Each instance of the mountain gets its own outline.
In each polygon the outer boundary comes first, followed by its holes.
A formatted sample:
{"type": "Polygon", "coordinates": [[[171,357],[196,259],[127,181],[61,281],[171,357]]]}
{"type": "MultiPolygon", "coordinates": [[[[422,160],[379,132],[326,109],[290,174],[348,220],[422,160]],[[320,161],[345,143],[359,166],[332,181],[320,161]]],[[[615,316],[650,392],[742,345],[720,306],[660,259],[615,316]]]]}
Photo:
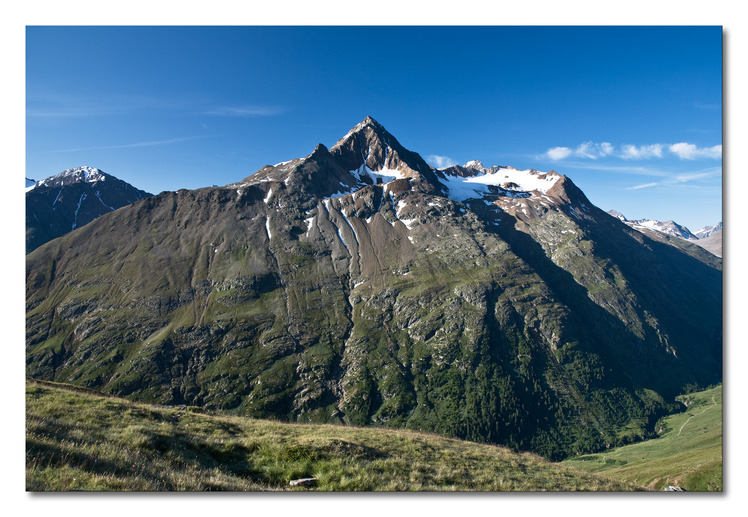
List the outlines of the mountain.
{"type": "Polygon", "coordinates": [[[571,180],[562,174],[500,166],[485,168],[478,161],[438,171],[400,144],[383,126],[368,117],[329,149],[320,143],[308,156],[265,167],[241,181],[220,187],[164,192],[106,214],[26,255],[27,376],[81,385],[136,400],[162,404],[187,404],[282,420],[405,427],[533,451],[557,459],[649,436],[657,419],[676,408],[673,397],[687,386],[718,383],[722,367],[722,260],[695,246],[677,248],[638,232],[594,206],[571,180]]]}
{"type": "MultiPolygon", "coordinates": [[[[637,220],[629,220],[619,212],[611,210],[607,213],[617,218],[629,226],[642,232],[654,231],[669,237],[676,237],[693,243],[705,249],[718,257],[722,257],[722,221],[716,225],[703,228],[694,234],[687,228],[672,221],[663,222],[654,220],[643,219],[637,220]]],[[[656,238],[662,238],[655,234],[648,234],[656,238]]],[[[669,238],[665,238],[669,242],[673,243],[669,238]]]]}
{"type": "Polygon", "coordinates": [[[695,235],[686,227],[678,224],[671,220],[665,222],[647,219],[629,220],[622,214],[614,210],[611,210],[607,213],[617,218],[631,227],[637,229],[647,229],[657,231],[664,234],[681,238],[685,240],[696,240],[700,238],[695,235]]]}
{"type": "Polygon", "coordinates": [[[712,226],[708,226],[698,230],[695,234],[699,239],[703,239],[708,237],[718,232],[721,232],[723,228],[721,221],[717,224],[712,226]]]}
{"type": "Polygon", "coordinates": [[[718,257],[722,257],[722,234],[721,223],[719,223],[720,229],[714,231],[703,237],[701,237],[694,243],[709,251],[718,257]]]}
{"type": "Polygon", "coordinates": [[[722,257],[722,222],[719,222],[718,224],[706,227],[696,232],[698,239],[695,243],[719,257],[722,257]]]}
{"type": "Polygon", "coordinates": [[[88,223],[102,215],[151,195],[96,168],[84,166],[66,170],[56,175],[30,185],[31,180],[27,178],[26,199],[26,245],[27,253],[49,241],[88,223]]]}

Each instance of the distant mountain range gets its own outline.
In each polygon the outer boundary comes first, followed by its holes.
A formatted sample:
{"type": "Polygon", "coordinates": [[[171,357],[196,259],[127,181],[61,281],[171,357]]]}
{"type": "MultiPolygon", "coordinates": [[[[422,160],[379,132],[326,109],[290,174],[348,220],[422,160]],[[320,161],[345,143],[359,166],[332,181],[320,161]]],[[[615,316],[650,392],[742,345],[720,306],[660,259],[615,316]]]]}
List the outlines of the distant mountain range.
{"type": "MultiPolygon", "coordinates": [[[[484,167],[479,161],[437,170],[399,143],[382,125],[368,116],[329,149],[320,143],[309,155],[263,168],[247,178],[224,186],[160,193],[109,212],[82,226],[80,204],[98,196],[92,191],[71,194],[74,219],[66,224],[66,233],[27,254],[26,301],[26,375],[89,387],[134,399],[164,404],[184,404],[292,421],[404,427],[530,450],[555,459],[631,441],[653,433],[656,420],[675,408],[673,397],[686,387],[716,383],[722,379],[722,260],[695,245],[674,245],[636,230],[594,206],[570,178],[553,171],[520,170],[506,166],[484,167]]],[[[47,205],[58,205],[62,185],[48,187],[47,205]]]]}
{"type": "Polygon", "coordinates": [[[669,236],[677,237],[694,243],[709,251],[718,257],[722,257],[722,222],[712,226],[705,227],[693,233],[686,227],[678,224],[671,220],[665,222],[645,219],[633,220],[628,220],[623,214],[611,209],[608,213],[633,228],[642,231],[651,230],[669,236]]]}
{"type": "Polygon", "coordinates": [[[67,170],[38,182],[26,178],[26,249],[27,253],[49,241],[88,223],[100,216],[151,195],[96,168],[85,166],[67,170]]]}

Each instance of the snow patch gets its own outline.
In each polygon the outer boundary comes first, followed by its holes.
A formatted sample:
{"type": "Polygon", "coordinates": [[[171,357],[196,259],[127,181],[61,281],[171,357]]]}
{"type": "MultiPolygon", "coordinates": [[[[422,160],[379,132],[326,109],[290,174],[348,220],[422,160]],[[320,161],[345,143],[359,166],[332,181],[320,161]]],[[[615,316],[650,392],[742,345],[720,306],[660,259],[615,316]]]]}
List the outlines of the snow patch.
{"type": "Polygon", "coordinates": [[[385,166],[381,169],[377,171],[370,169],[365,163],[357,169],[351,170],[350,172],[355,175],[364,183],[366,183],[362,178],[367,176],[375,183],[388,183],[396,179],[405,179],[406,177],[401,170],[391,169],[385,166]]]}
{"type": "Polygon", "coordinates": [[[344,211],[341,211],[342,216],[343,214],[344,219],[351,230],[354,236],[354,238],[357,244],[359,244],[359,242],[356,231],[353,227],[344,211]]]}
{"type": "Polygon", "coordinates": [[[401,219],[401,221],[410,231],[413,227],[415,222],[417,222],[417,219],[415,218],[413,219],[401,219]]]}
{"type": "Polygon", "coordinates": [[[528,192],[537,192],[544,195],[562,176],[549,173],[542,173],[532,170],[523,171],[510,167],[499,168],[496,172],[467,177],[447,175],[442,181],[449,190],[449,198],[461,202],[473,198],[481,198],[486,194],[490,194],[488,186],[500,187],[503,191],[501,195],[507,197],[528,197],[528,192]]]}
{"type": "Polygon", "coordinates": [[[62,190],[61,188],[57,195],[54,201],[53,202],[52,207],[54,208],[56,203],[58,200],[62,192],[62,190]]]}
{"type": "Polygon", "coordinates": [[[306,235],[308,236],[314,222],[315,216],[313,216],[305,220],[305,224],[306,222],[307,228],[306,235]]]}
{"type": "Polygon", "coordinates": [[[74,221],[72,225],[71,231],[75,229],[77,225],[77,218],[82,202],[87,198],[86,193],[83,193],[80,198],[74,215],[74,221]]]}
{"type": "Polygon", "coordinates": [[[98,191],[99,190],[95,191],[95,194],[99,200],[102,204],[103,205],[110,210],[112,211],[116,210],[114,208],[108,205],[102,200],[100,196],[100,192],[98,191]]]}

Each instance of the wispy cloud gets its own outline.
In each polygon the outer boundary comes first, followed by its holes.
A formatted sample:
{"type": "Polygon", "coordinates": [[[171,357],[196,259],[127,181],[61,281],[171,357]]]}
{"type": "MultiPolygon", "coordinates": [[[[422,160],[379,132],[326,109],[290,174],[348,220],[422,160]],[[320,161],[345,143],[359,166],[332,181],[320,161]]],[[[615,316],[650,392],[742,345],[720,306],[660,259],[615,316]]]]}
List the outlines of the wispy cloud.
{"type": "Polygon", "coordinates": [[[279,115],[286,111],[284,108],[272,106],[248,106],[220,106],[207,109],[203,114],[210,115],[232,117],[247,117],[268,116],[279,115]]]}
{"type": "Polygon", "coordinates": [[[641,184],[628,187],[625,190],[636,190],[655,187],[671,187],[675,186],[707,179],[719,176],[723,173],[721,168],[713,168],[701,171],[687,172],[674,175],[660,181],[641,184]]]}
{"type": "Polygon", "coordinates": [[[694,107],[701,109],[715,111],[720,110],[722,109],[722,105],[718,103],[706,103],[698,102],[698,101],[694,103],[694,107]]]}
{"type": "Polygon", "coordinates": [[[664,146],[661,144],[655,144],[640,146],[626,144],[621,146],[621,150],[619,156],[624,159],[643,159],[662,158],[664,146]]]}
{"type": "Polygon", "coordinates": [[[151,111],[157,109],[184,109],[185,103],[179,99],[159,98],[147,96],[129,95],[98,95],[94,97],[87,97],[74,95],[44,94],[36,94],[28,95],[26,113],[29,118],[78,118],[108,116],[139,111],[151,111]]]}
{"type": "Polygon", "coordinates": [[[631,175],[638,175],[658,177],[671,177],[673,172],[669,172],[660,168],[656,168],[640,166],[618,165],[613,165],[596,162],[592,163],[578,161],[580,162],[568,162],[564,164],[565,167],[573,169],[583,169],[604,172],[610,172],[631,175]]]}
{"type": "Polygon", "coordinates": [[[549,149],[544,156],[554,161],[562,160],[571,157],[590,159],[597,159],[611,155],[614,151],[614,146],[607,142],[598,143],[590,142],[584,142],[575,148],[563,147],[556,147],[549,149]]]}
{"type": "Polygon", "coordinates": [[[77,148],[55,150],[51,152],[72,152],[94,150],[115,149],[132,148],[147,147],[163,145],[173,144],[195,139],[206,138],[208,136],[191,136],[189,137],[183,137],[164,140],[157,140],[137,142],[133,143],[112,145],[96,146],[77,148]]]}
{"type": "Polygon", "coordinates": [[[451,166],[456,164],[457,162],[451,158],[447,156],[433,155],[427,155],[426,158],[427,163],[437,168],[442,168],[451,166]]]}
{"type": "Polygon", "coordinates": [[[640,146],[629,144],[623,144],[619,146],[615,146],[607,142],[598,143],[592,142],[584,142],[575,148],[565,147],[554,147],[547,150],[540,158],[560,161],[571,157],[595,160],[607,157],[614,157],[625,160],[644,160],[665,158],[669,155],[685,160],[704,159],[720,159],[722,155],[722,146],[718,145],[711,147],[702,148],[692,144],[683,142],[674,144],[666,144],[658,143],[640,146]]]}
{"type": "Polygon", "coordinates": [[[642,184],[630,187],[629,187],[625,190],[635,190],[652,187],[662,184],[662,182],[649,182],[651,183],[642,184]]]}
{"type": "Polygon", "coordinates": [[[204,98],[188,97],[161,97],[134,95],[101,95],[91,97],[37,93],[28,96],[26,113],[28,117],[39,118],[73,118],[107,116],[125,113],[140,112],[148,113],[157,110],[177,111],[195,115],[209,115],[229,117],[250,117],[279,115],[288,109],[278,106],[240,104],[242,105],[222,104],[204,98]]]}

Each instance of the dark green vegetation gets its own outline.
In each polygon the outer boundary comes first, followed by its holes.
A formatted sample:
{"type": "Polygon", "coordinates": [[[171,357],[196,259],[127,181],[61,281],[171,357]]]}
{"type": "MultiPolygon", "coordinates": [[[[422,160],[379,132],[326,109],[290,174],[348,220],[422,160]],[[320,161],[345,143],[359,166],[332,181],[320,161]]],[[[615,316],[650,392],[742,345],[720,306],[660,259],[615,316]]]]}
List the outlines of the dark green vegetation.
{"type": "Polygon", "coordinates": [[[497,196],[493,204],[479,198],[462,203],[449,199],[436,171],[406,149],[370,118],[329,150],[320,144],[309,157],[262,170],[242,182],[224,187],[163,193],[109,213],[27,255],[27,376],[85,386],[143,402],[189,405],[287,421],[402,427],[533,451],[556,460],[654,436],[657,419],[677,408],[673,399],[689,383],[704,386],[721,381],[721,260],[696,246],[681,249],[646,237],[593,206],[568,178],[562,177],[548,193],[519,199],[497,196]],[[381,170],[384,164],[404,177],[381,185],[350,170],[381,170]],[[342,189],[354,192],[330,198],[342,189]]]}
{"type": "Polygon", "coordinates": [[[658,490],[670,485],[677,485],[689,491],[721,491],[723,487],[722,436],[722,385],[708,390],[677,397],[686,404],[686,411],[662,419],[657,425],[658,438],[610,450],[603,453],[581,456],[566,461],[569,465],[591,472],[603,473],[613,478],[658,490]]]}
{"type": "Polygon", "coordinates": [[[319,425],[300,425],[225,416],[203,414],[190,408],[159,408],[89,393],[72,391],[67,387],[27,383],[27,491],[113,490],[146,491],[179,490],[311,490],[289,487],[289,480],[313,476],[319,480],[313,490],[332,491],[577,491],[635,491],[636,486],[549,462],[532,454],[518,454],[501,447],[470,443],[429,434],[395,430],[319,425]]]}

